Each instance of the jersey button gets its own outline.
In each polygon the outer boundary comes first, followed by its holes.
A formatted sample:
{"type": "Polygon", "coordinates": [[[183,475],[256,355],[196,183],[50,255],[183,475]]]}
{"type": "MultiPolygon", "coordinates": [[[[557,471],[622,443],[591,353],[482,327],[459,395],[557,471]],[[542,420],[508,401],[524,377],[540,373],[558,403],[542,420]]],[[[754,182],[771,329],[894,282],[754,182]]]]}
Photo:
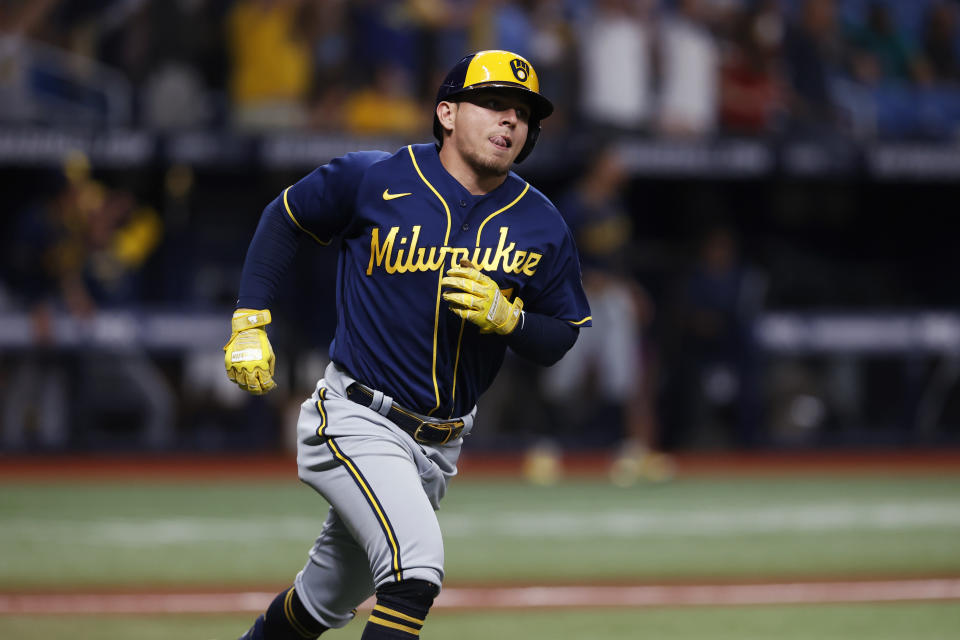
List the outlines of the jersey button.
{"type": "Polygon", "coordinates": [[[464,200],[460,200],[459,204],[461,207],[465,207],[467,206],[467,202],[464,200]]]}
{"type": "Polygon", "coordinates": [[[469,224],[465,222],[466,223],[463,223],[462,227],[461,227],[463,231],[468,231],[469,229],[469,224]]]}

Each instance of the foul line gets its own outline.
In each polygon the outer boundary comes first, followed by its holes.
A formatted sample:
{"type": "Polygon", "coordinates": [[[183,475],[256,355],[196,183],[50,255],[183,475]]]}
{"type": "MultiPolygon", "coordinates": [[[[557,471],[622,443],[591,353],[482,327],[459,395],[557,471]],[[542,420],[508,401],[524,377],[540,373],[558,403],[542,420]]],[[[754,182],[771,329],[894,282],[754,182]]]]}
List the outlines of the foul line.
{"type": "MultiPolygon", "coordinates": [[[[563,586],[485,588],[446,588],[437,598],[435,609],[526,609],[572,607],[660,607],[847,603],[874,602],[960,600],[960,579],[916,579],[904,580],[713,585],[563,586]]],[[[226,592],[222,593],[134,594],[0,594],[0,615],[101,614],[138,614],[246,613],[263,611],[275,596],[272,592],[226,592]]],[[[362,608],[370,609],[374,604],[372,598],[362,608]]]]}

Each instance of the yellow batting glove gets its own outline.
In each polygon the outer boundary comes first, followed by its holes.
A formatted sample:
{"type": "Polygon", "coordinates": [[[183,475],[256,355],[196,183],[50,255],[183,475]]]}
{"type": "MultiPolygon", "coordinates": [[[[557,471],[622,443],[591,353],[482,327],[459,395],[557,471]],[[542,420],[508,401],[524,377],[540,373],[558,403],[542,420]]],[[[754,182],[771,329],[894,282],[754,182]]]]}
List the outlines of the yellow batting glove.
{"type": "Polygon", "coordinates": [[[276,387],[273,377],[275,362],[275,357],[266,332],[263,327],[271,322],[270,310],[237,309],[234,313],[231,324],[232,331],[230,339],[224,348],[225,354],[225,365],[228,378],[243,389],[255,395],[261,395],[276,387]]]}
{"type": "Polygon", "coordinates": [[[514,330],[520,318],[523,307],[523,301],[518,297],[511,303],[503,294],[494,280],[481,272],[477,266],[467,260],[460,260],[460,266],[450,268],[441,280],[441,286],[454,290],[444,292],[442,296],[454,313],[478,326],[481,333],[494,333],[506,335],[514,330]]]}

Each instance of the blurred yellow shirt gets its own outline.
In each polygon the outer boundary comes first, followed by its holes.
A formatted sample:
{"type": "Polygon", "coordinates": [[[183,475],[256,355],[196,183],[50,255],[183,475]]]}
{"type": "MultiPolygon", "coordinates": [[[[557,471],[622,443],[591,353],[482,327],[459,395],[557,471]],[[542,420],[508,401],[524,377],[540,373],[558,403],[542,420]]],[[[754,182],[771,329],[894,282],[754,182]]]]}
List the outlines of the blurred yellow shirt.
{"type": "Polygon", "coordinates": [[[411,99],[403,97],[393,97],[385,95],[372,88],[360,90],[348,98],[344,107],[344,119],[349,132],[361,134],[414,134],[424,129],[424,123],[428,121],[421,106],[411,99]]]}
{"type": "Polygon", "coordinates": [[[299,99],[305,97],[310,87],[312,69],[310,50],[307,41],[298,39],[296,35],[299,2],[279,0],[266,6],[261,0],[241,0],[232,9],[228,17],[228,43],[232,64],[230,84],[232,98],[239,103],[275,99],[299,99]]]}

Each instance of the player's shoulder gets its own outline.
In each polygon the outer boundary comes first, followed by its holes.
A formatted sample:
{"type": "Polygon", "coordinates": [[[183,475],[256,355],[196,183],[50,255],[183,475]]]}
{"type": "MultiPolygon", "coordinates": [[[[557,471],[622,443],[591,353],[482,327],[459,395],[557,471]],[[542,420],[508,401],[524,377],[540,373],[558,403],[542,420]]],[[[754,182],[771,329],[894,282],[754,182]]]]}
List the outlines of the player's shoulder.
{"type": "Polygon", "coordinates": [[[340,163],[345,169],[363,172],[374,166],[387,160],[394,155],[389,152],[381,150],[360,150],[347,153],[331,162],[340,163]]]}
{"type": "Polygon", "coordinates": [[[520,191],[526,189],[522,201],[525,207],[529,209],[537,210],[540,215],[544,216],[551,222],[555,222],[566,226],[564,219],[557,207],[547,195],[512,171],[507,175],[508,189],[520,191]]]}
{"type": "Polygon", "coordinates": [[[364,173],[381,170],[390,171],[396,168],[397,164],[409,165],[411,160],[411,152],[419,155],[430,151],[434,145],[406,145],[392,152],[379,150],[361,151],[353,152],[343,156],[343,160],[352,164],[357,167],[362,169],[364,173]]]}

